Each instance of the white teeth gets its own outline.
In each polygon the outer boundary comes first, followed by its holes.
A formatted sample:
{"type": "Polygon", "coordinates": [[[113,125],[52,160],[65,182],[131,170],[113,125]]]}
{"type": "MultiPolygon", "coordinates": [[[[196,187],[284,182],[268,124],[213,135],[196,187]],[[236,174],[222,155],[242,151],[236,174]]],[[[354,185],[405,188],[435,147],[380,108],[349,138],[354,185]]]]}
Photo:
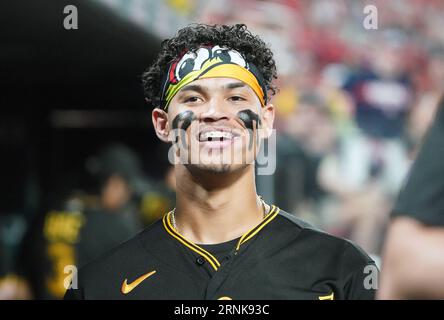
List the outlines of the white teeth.
{"type": "Polygon", "coordinates": [[[214,139],[222,139],[220,138],[227,139],[232,139],[233,136],[232,133],[228,132],[220,131],[209,131],[202,134],[200,140],[208,140],[209,138],[214,139]]]}

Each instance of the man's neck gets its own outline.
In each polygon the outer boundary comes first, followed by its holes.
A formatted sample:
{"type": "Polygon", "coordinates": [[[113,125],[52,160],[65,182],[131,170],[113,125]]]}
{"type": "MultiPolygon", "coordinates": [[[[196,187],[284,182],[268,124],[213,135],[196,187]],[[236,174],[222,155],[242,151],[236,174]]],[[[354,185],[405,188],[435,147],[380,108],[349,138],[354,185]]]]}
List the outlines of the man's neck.
{"type": "Polygon", "coordinates": [[[193,173],[183,165],[176,165],[176,171],[177,183],[175,220],[179,233],[194,243],[209,244],[220,243],[237,238],[258,224],[263,219],[264,211],[262,204],[256,193],[254,173],[254,166],[250,165],[235,172],[224,174],[211,174],[197,171],[193,173]]]}

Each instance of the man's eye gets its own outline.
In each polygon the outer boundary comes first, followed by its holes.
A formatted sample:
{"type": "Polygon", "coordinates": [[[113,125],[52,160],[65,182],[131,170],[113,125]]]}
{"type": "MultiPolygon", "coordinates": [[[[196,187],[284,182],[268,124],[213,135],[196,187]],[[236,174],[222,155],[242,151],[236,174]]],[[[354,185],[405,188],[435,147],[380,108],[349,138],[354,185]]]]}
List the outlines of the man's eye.
{"type": "Polygon", "coordinates": [[[194,96],[190,96],[192,97],[188,97],[184,99],[185,104],[186,103],[191,103],[198,102],[203,99],[199,98],[201,97],[194,96]]]}
{"type": "Polygon", "coordinates": [[[233,96],[229,98],[231,99],[229,100],[236,101],[245,101],[246,99],[240,96],[233,96]]]}

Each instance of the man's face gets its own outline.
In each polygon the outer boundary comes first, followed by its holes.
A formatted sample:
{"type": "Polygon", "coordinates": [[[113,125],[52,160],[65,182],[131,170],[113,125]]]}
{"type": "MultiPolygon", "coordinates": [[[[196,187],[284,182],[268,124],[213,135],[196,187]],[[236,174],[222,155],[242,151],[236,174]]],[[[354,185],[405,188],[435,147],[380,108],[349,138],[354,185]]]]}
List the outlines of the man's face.
{"type": "Polygon", "coordinates": [[[259,149],[261,139],[271,133],[274,115],[274,107],[270,105],[263,107],[253,90],[245,83],[233,78],[207,78],[194,81],[181,89],[172,99],[168,108],[166,125],[170,141],[176,142],[176,162],[184,164],[190,168],[217,173],[231,172],[253,163],[259,149]]]}

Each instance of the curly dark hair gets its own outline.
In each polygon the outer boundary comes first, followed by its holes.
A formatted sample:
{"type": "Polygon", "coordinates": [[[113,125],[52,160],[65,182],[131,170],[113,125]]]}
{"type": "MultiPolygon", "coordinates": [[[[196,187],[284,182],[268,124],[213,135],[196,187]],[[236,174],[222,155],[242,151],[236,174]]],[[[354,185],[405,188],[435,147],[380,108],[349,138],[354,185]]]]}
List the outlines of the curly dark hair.
{"type": "Polygon", "coordinates": [[[251,33],[244,24],[226,25],[192,24],[179,30],[176,37],[164,40],[161,45],[160,51],[156,61],[142,74],[142,78],[144,93],[146,100],[151,107],[156,107],[162,105],[161,96],[161,82],[171,63],[185,51],[195,51],[204,45],[217,45],[226,47],[237,51],[241,53],[247,61],[252,62],[260,71],[264,79],[268,97],[275,94],[277,90],[276,86],[271,82],[277,78],[276,65],[273,57],[273,53],[263,40],[251,33]]]}

